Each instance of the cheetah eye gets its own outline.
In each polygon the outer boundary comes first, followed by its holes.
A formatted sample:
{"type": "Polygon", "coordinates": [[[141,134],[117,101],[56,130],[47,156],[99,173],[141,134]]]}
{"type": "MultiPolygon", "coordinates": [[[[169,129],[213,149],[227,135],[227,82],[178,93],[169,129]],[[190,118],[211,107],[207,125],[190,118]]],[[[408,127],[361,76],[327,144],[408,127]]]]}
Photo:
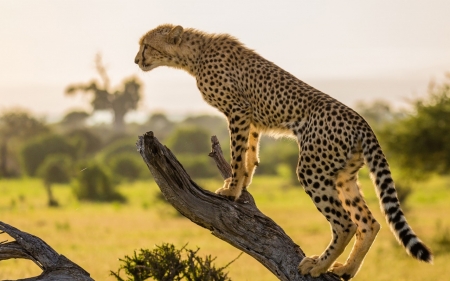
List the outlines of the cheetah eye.
{"type": "Polygon", "coordinates": [[[162,52],[148,44],[144,44],[144,51],[147,47],[148,48],[157,52],[160,54],[162,54],[162,52]]]}

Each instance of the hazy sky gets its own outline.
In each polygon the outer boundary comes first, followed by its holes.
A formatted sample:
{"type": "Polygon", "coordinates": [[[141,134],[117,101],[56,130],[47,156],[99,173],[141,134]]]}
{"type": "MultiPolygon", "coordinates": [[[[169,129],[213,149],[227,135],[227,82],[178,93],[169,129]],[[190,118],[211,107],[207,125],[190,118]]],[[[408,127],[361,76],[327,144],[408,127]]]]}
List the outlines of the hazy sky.
{"type": "Polygon", "coordinates": [[[182,71],[168,68],[158,68],[149,73],[142,73],[133,61],[138,48],[138,40],[144,33],[162,23],[171,23],[217,33],[230,33],[263,56],[308,83],[351,106],[360,100],[386,99],[398,105],[413,97],[425,94],[427,85],[431,78],[441,79],[445,71],[450,71],[450,1],[367,1],[310,1],[248,1],[244,0],[208,1],[168,0],[160,1],[105,1],[79,0],[73,1],[1,0],[0,8],[0,110],[18,106],[40,114],[54,117],[80,107],[88,108],[88,97],[64,97],[64,89],[69,83],[86,82],[98,77],[94,67],[94,54],[101,52],[113,85],[117,85],[128,76],[137,75],[144,84],[144,99],[140,108],[141,115],[160,110],[179,115],[195,112],[216,112],[202,100],[196,88],[194,78],[182,71]]]}

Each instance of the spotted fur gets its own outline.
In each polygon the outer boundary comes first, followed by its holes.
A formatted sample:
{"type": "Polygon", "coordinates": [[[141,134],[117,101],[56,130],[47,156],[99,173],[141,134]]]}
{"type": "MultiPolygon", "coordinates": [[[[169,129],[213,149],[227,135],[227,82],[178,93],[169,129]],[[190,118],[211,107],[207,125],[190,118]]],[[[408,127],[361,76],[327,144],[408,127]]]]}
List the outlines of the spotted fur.
{"type": "Polygon", "coordinates": [[[216,193],[238,199],[243,188],[249,187],[255,169],[258,164],[258,147],[260,135],[266,133],[291,137],[297,140],[300,149],[297,171],[298,177],[306,192],[332,226],[332,240],[322,255],[303,258],[299,266],[300,273],[317,276],[330,270],[347,280],[355,276],[375,238],[380,227],[368,208],[361,193],[357,180],[359,169],[367,162],[380,201],[380,205],[394,234],[410,255],[425,262],[432,262],[432,253],[417,237],[409,226],[401,209],[388,164],[374,133],[364,119],[351,109],[329,96],[308,85],[246,47],[235,38],[222,34],[211,34],[168,24],[152,29],[141,38],[139,51],[134,60],[144,72],[159,66],[168,66],[183,69],[196,78],[197,85],[205,101],[223,113],[228,120],[231,144],[231,165],[233,174],[216,193]],[[356,239],[352,250],[344,265],[335,261],[356,233],[356,239]]]}

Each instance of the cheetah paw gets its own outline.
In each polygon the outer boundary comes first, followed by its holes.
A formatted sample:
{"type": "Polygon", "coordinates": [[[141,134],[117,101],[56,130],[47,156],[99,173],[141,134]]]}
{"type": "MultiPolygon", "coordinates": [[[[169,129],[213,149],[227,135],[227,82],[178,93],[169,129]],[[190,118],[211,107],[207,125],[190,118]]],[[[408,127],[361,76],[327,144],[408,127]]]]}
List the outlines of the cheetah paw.
{"type": "Polygon", "coordinates": [[[309,274],[313,277],[317,277],[323,273],[327,272],[327,268],[323,269],[320,263],[319,256],[315,255],[316,256],[306,257],[299,263],[298,270],[300,274],[305,275],[309,274]]]}
{"type": "Polygon", "coordinates": [[[232,179],[231,177],[226,179],[225,179],[223,187],[216,190],[215,193],[222,196],[229,197],[235,200],[237,200],[241,194],[241,190],[237,189],[238,188],[229,188],[230,183],[232,179]]]}
{"type": "Polygon", "coordinates": [[[342,279],[346,281],[352,279],[356,274],[358,270],[358,268],[356,268],[356,269],[348,264],[343,264],[339,262],[335,262],[332,267],[330,271],[337,275],[342,279]]]}

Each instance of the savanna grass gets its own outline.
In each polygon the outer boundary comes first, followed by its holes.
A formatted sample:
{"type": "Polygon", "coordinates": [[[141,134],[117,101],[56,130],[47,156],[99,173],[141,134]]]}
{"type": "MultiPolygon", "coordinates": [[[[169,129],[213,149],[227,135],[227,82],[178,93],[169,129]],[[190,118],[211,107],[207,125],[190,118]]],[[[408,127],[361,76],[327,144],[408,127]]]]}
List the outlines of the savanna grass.
{"type": "MultiPolygon", "coordinates": [[[[159,190],[155,183],[150,181],[121,185],[119,191],[128,198],[127,204],[115,203],[98,203],[80,202],[75,199],[69,185],[54,185],[54,195],[60,204],[60,208],[48,208],[44,186],[41,181],[33,179],[11,180],[2,179],[0,183],[0,220],[40,237],[52,246],[55,250],[71,259],[88,271],[95,280],[115,280],[108,273],[119,268],[119,258],[131,254],[138,249],[151,249],[157,244],[168,243],[181,247],[187,243],[192,246],[201,248],[203,253],[217,257],[215,265],[224,266],[241,252],[213,236],[206,230],[177,214],[173,208],[158,197],[159,190]]],[[[277,222],[308,255],[319,254],[329,240],[329,225],[299,185],[292,186],[290,180],[273,177],[264,177],[256,175],[250,190],[255,197],[258,208],[277,222]]],[[[450,255],[447,251],[437,256],[433,265],[421,263],[409,257],[397,243],[389,230],[379,209],[379,204],[369,179],[365,176],[360,180],[369,206],[383,227],[370,251],[360,272],[354,280],[400,281],[439,280],[447,280],[450,255]]],[[[427,182],[412,185],[412,192],[408,199],[409,210],[407,217],[413,228],[430,247],[440,247],[435,237],[448,237],[442,232],[450,227],[450,189],[446,184],[449,179],[436,177],[427,182]]],[[[245,254],[229,267],[229,277],[233,280],[248,280],[271,281],[277,280],[270,272],[252,258],[245,254]]],[[[0,262],[0,280],[23,278],[39,274],[39,268],[30,261],[13,260],[0,262]]],[[[214,190],[223,184],[219,181],[211,180],[197,180],[205,189],[214,190]]],[[[344,262],[351,247],[352,242],[339,260],[344,262]]],[[[12,239],[5,234],[1,234],[0,241],[12,239]]]]}

